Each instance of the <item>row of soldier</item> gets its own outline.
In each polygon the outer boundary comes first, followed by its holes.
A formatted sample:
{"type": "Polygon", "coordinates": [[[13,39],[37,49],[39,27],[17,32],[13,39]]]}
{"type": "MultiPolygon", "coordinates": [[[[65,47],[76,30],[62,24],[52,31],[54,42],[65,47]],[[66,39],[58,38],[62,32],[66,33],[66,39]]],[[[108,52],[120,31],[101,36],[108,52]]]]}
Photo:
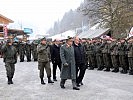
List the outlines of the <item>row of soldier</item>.
{"type": "Polygon", "coordinates": [[[89,63],[90,70],[93,70],[94,68],[98,68],[98,70],[111,71],[112,67],[113,68],[112,72],[119,72],[120,69],[123,69],[120,72],[124,74],[128,73],[128,71],[130,75],[133,75],[133,37],[132,37],[128,39],[114,39],[110,38],[100,39],[100,38],[89,40],[91,39],[84,40],[84,42],[83,42],[86,49],[87,60],[89,63]]]}

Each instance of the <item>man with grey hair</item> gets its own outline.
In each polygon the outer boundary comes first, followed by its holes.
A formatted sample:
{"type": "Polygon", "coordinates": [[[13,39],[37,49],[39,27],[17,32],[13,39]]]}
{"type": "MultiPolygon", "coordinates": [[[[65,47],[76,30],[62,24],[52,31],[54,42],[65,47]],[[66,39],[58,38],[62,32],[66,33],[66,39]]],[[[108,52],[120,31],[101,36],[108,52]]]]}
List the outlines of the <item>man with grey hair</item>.
{"type": "Polygon", "coordinates": [[[75,58],[76,72],[76,80],[77,86],[80,86],[80,82],[81,84],[85,73],[86,68],[85,63],[86,63],[85,60],[85,49],[80,42],[80,40],[78,36],[77,35],[74,39],[73,48],[74,46],[74,54],[75,58]]]}

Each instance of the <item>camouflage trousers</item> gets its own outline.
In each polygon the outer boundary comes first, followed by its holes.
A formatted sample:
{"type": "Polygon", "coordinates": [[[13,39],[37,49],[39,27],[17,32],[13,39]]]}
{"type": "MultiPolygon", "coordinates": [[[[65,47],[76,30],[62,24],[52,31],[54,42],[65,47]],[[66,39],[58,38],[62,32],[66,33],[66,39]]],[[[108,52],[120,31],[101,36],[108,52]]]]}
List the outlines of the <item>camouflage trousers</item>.
{"type": "Polygon", "coordinates": [[[11,63],[5,63],[5,65],[7,77],[13,78],[15,70],[15,65],[11,63]]]}
{"type": "Polygon", "coordinates": [[[39,76],[40,74],[40,78],[43,78],[44,76],[44,68],[45,68],[47,76],[49,79],[51,76],[51,71],[50,62],[38,62],[38,68],[40,71],[39,76]]]}

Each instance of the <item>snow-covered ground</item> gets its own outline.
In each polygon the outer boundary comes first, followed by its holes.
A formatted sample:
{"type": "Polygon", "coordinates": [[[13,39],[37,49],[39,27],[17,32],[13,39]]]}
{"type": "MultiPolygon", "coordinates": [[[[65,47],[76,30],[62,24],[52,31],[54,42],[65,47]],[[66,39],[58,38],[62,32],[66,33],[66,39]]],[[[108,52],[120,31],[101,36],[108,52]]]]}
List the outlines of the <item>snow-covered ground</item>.
{"type": "MultiPolygon", "coordinates": [[[[7,82],[5,69],[4,64],[2,59],[0,59],[0,100],[133,100],[133,76],[131,76],[127,74],[126,75],[118,73],[107,72],[92,70],[94,71],[86,70],[86,74],[83,81],[84,85],[80,87],[80,89],[79,91],[75,91],[72,89],[72,85],[70,80],[67,81],[65,87],[67,88],[65,89],[61,89],[59,85],[60,81],[59,74],[60,73],[58,69],[58,74],[57,79],[58,81],[53,84],[49,84],[43,85],[40,84],[40,80],[38,75],[39,72],[37,66],[37,62],[18,62],[16,65],[16,72],[13,80],[15,84],[11,85],[7,85],[7,82]]],[[[45,82],[47,82],[47,79],[45,74],[45,82]]]]}

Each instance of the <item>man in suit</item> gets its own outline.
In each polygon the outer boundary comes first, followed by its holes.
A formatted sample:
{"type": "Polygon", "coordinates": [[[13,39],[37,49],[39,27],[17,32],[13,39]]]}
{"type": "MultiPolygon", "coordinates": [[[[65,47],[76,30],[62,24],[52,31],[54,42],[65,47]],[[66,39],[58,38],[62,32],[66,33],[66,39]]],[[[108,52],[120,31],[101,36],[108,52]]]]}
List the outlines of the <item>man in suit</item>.
{"type": "Polygon", "coordinates": [[[60,52],[60,42],[57,38],[56,40],[55,38],[54,43],[51,47],[50,50],[51,48],[50,52],[51,50],[51,59],[53,66],[53,80],[56,81],[57,81],[56,77],[56,73],[57,65],[59,69],[61,72],[61,65],[60,52]]]}
{"type": "Polygon", "coordinates": [[[66,41],[66,44],[63,45],[60,50],[60,55],[62,63],[61,76],[60,75],[61,79],[60,85],[62,89],[63,88],[64,90],[65,86],[64,85],[66,80],[69,79],[71,79],[72,80],[73,90],[79,90],[79,89],[76,85],[76,71],[75,60],[74,49],[72,45],[73,44],[73,40],[70,36],[66,41]]]}

